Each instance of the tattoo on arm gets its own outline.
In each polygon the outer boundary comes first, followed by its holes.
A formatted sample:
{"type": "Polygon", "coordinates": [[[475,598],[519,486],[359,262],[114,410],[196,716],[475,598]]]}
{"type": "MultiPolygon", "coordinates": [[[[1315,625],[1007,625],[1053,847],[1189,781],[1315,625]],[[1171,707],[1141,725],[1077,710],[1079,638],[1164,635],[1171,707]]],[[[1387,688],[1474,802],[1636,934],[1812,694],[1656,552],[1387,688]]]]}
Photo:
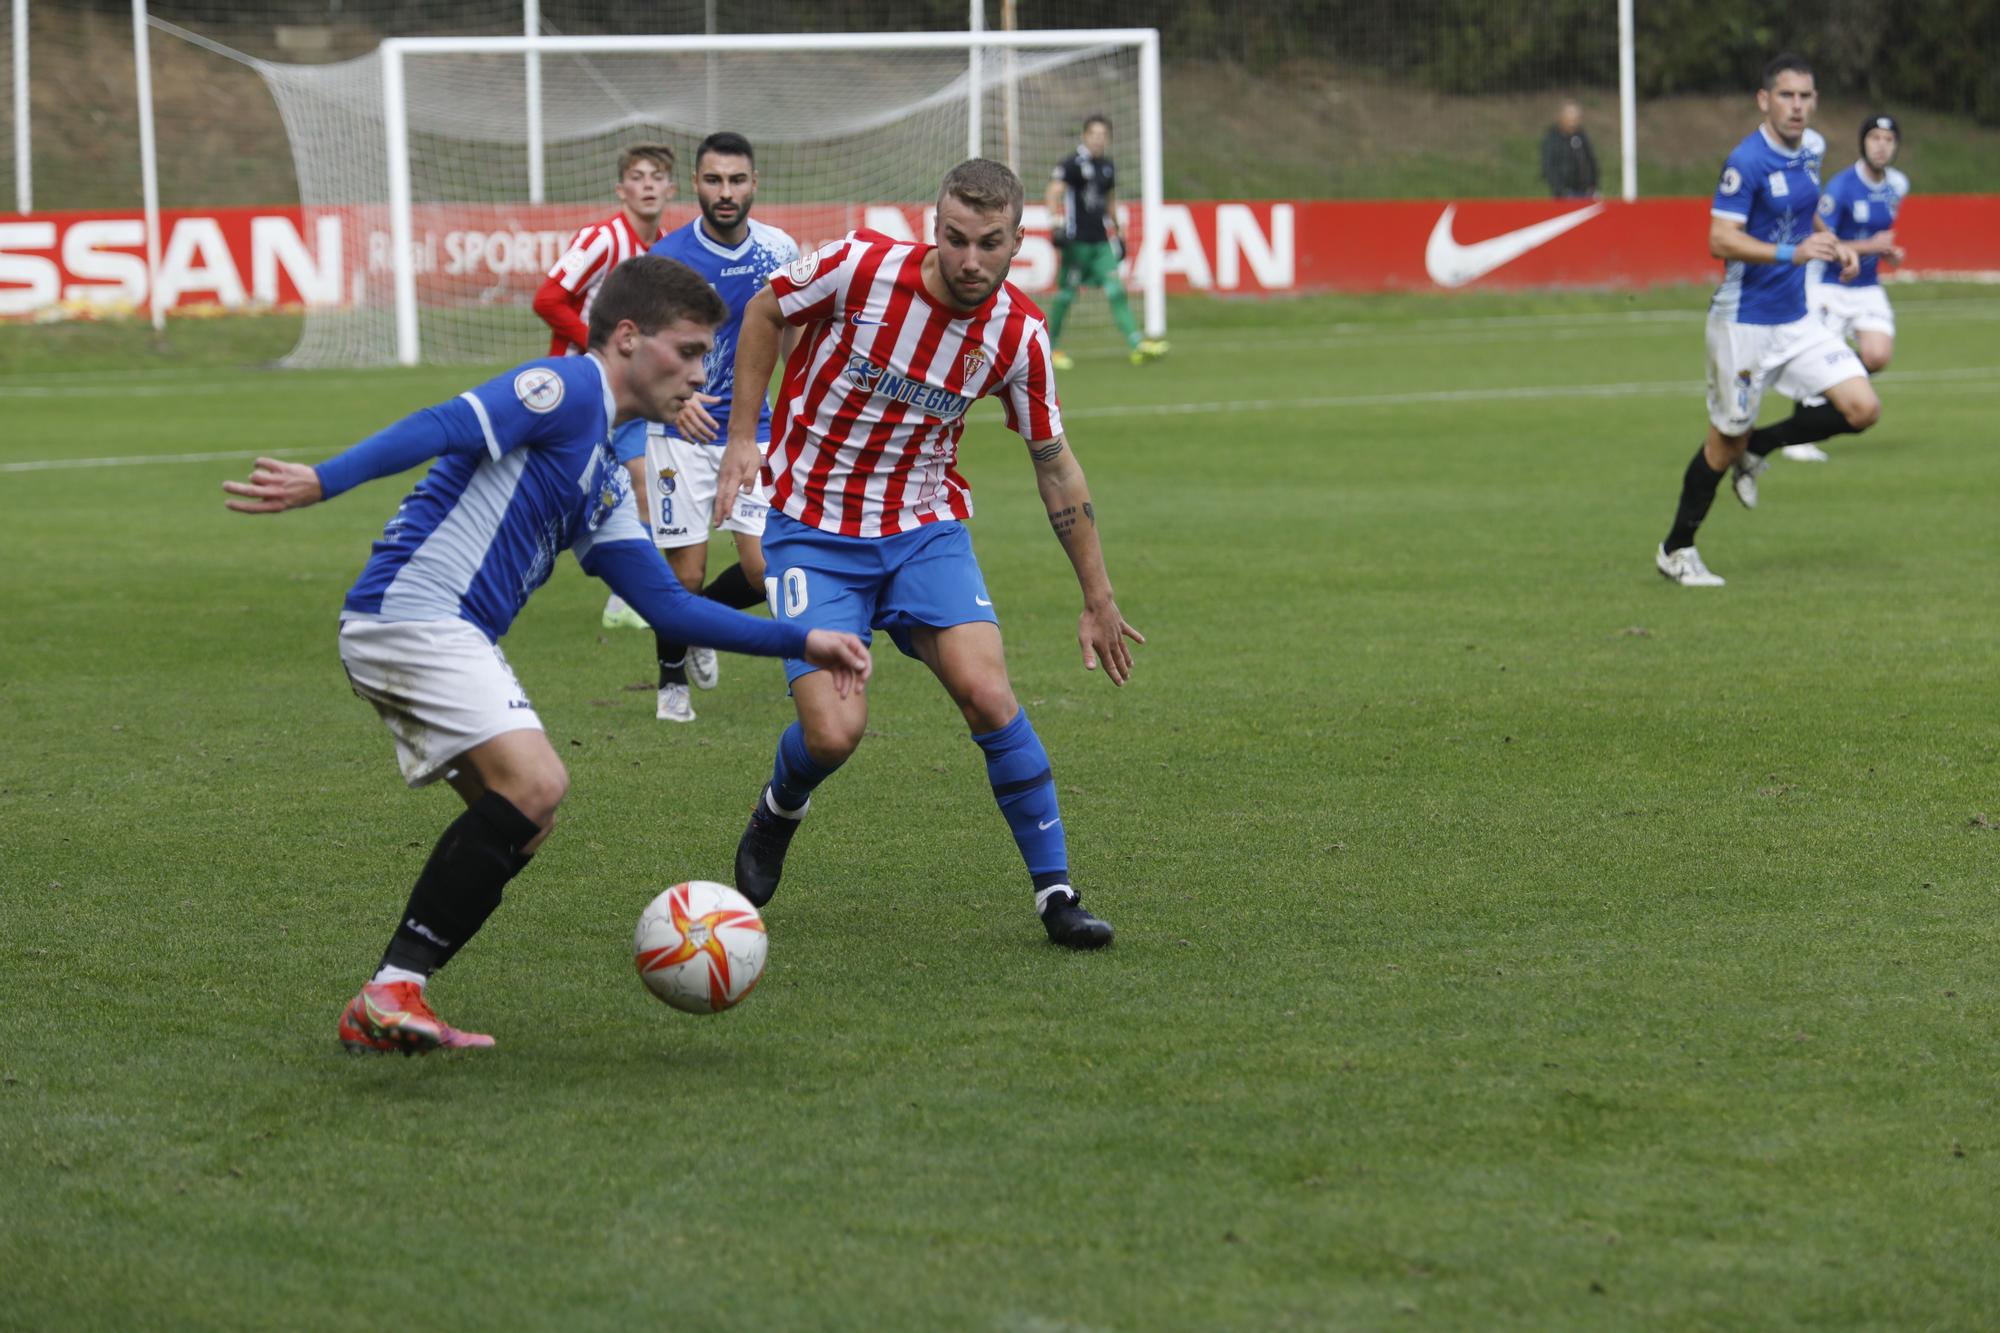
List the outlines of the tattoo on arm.
{"type": "Polygon", "coordinates": [[[1087,501],[1082,504],[1082,509],[1085,519],[1089,521],[1094,528],[1095,520],[1094,506],[1091,502],[1087,501]]]}
{"type": "Polygon", "coordinates": [[[1066,538],[1077,522],[1077,508],[1072,506],[1049,514],[1049,519],[1058,538],[1066,538]]]}
{"type": "Polygon", "coordinates": [[[1066,448],[1065,437],[1059,436],[1040,445],[1034,445],[1030,447],[1031,458],[1037,463],[1046,463],[1060,456],[1066,448]]]}

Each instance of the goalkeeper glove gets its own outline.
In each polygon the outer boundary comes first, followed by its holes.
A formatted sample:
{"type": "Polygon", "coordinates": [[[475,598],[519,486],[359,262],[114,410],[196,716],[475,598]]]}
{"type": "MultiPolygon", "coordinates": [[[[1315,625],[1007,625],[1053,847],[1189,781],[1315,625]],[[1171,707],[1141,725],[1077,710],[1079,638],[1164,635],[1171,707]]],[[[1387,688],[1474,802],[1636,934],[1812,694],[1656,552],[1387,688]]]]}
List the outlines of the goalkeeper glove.
{"type": "Polygon", "coordinates": [[[1126,247],[1121,234],[1113,233],[1108,239],[1114,259],[1114,263],[1123,263],[1126,257],[1126,247]]]}
{"type": "Polygon", "coordinates": [[[1071,238],[1065,230],[1059,228],[1052,231],[1051,240],[1054,247],[1059,251],[1065,249],[1071,238]]]}

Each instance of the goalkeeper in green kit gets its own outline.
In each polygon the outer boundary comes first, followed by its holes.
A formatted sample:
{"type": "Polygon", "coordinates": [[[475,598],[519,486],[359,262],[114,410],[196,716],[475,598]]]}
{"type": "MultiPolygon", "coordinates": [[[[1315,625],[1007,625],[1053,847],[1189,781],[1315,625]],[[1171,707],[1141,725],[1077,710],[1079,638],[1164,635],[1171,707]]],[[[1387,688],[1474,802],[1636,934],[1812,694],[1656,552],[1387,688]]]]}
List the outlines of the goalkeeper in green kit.
{"type": "Polygon", "coordinates": [[[1058,347],[1065,319],[1080,287],[1087,284],[1105,289],[1114,322],[1126,340],[1132,364],[1140,365],[1169,351],[1167,342],[1143,338],[1134,319],[1118,269],[1125,253],[1114,215],[1115,167],[1108,153],[1113,128],[1107,116],[1093,115],[1085,121],[1082,140],[1075,152],[1056,165],[1045,197],[1053,240],[1061,256],[1059,287],[1047,310],[1047,324],[1056,370],[1069,370],[1074,361],[1058,347]]]}

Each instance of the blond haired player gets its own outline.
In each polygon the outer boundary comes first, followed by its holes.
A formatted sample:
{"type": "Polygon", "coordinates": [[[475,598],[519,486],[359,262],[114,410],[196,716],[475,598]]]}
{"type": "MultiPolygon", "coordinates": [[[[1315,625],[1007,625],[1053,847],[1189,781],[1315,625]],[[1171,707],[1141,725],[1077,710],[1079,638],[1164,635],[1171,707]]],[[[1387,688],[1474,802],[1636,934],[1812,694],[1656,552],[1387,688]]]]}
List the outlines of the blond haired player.
{"type": "MultiPolygon", "coordinates": [[[[640,143],[625,147],[618,159],[614,192],[621,206],[617,213],[579,229],[533,298],[533,310],[553,330],[548,356],[582,355],[588,344],[588,318],[594,296],[605,277],[623,261],[646,252],[660,235],[660,215],[675,193],[675,151],[666,144],[640,143]]],[[[601,614],[604,628],[645,628],[644,620],[613,592],[601,614]]]]}

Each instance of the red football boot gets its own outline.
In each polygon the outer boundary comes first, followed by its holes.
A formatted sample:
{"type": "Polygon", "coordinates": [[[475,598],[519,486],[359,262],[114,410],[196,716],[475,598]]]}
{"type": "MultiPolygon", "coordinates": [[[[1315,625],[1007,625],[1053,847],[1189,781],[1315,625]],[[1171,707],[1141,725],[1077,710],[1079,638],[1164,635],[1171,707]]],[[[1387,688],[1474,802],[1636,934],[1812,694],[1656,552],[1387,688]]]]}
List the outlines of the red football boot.
{"type": "Polygon", "coordinates": [[[341,1043],[352,1052],[379,1052],[400,1051],[405,1054],[426,1054],[434,1050],[494,1047],[495,1041],[490,1035],[461,1031],[446,1024],[428,1005],[422,987],[411,981],[366,984],[348,1005],[339,1019],[338,1034],[341,1043]]]}

